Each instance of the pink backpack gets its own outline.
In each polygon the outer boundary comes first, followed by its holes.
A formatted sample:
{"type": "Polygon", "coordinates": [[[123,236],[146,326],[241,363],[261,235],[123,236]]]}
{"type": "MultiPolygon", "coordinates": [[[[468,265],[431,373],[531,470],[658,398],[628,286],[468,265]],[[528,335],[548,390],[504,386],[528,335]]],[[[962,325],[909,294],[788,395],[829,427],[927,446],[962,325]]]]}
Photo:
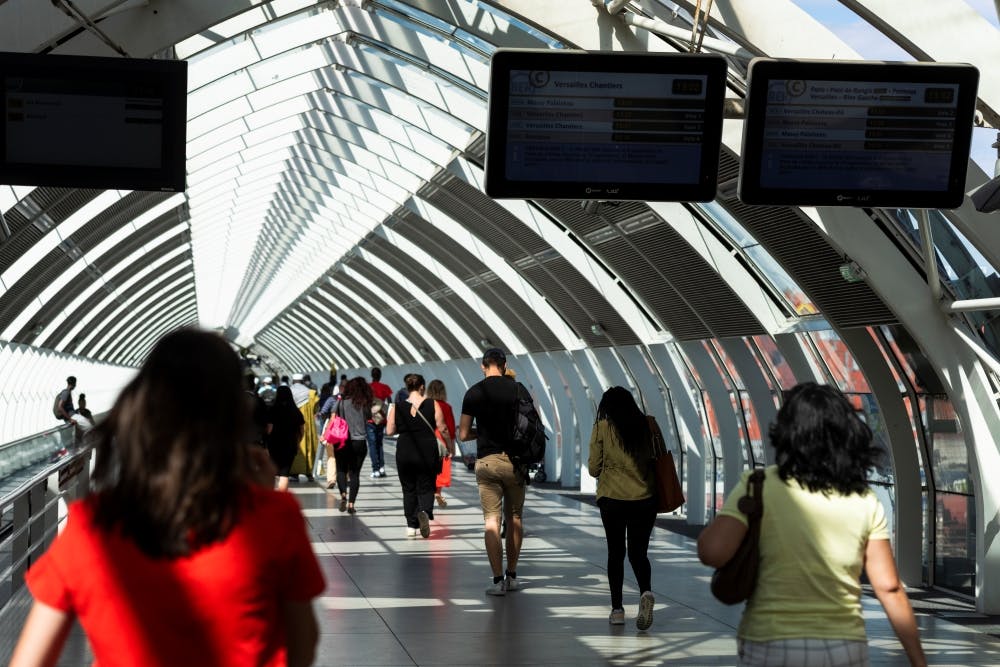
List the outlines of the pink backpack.
{"type": "MultiPolygon", "coordinates": [[[[343,447],[349,437],[349,430],[347,421],[343,418],[335,411],[331,416],[324,430],[322,437],[323,442],[329,445],[333,445],[337,448],[343,447]]],[[[341,403],[338,402],[336,407],[339,409],[341,403]]]]}

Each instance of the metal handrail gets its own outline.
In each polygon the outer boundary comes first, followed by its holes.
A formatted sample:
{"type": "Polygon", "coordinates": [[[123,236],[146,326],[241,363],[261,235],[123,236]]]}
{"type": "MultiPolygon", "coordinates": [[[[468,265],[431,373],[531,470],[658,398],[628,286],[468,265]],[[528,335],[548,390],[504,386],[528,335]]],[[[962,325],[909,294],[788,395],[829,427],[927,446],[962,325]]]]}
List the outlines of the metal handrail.
{"type": "Polygon", "coordinates": [[[54,538],[65,515],[65,505],[86,494],[89,489],[91,450],[90,445],[74,443],[75,430],[72,424],[50,430],[0,446],[0,457],[22,456],[19,461],[6,477],[0,480],[0,542],[11,561],[0,566],[0,611],[23,586],[25,573],[30,565],[42,555],[54,538]],[[16,447],[26,448],[23,455],[17,453],[16,447]]]}

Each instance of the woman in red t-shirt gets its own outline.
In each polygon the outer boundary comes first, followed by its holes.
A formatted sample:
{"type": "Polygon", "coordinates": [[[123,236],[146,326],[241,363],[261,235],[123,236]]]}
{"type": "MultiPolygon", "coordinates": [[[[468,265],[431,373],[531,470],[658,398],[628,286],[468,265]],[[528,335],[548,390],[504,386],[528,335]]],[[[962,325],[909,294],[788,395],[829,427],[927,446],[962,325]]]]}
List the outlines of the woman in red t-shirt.
{"type": "MultiPolygon", "coordinates": [[[[187,328],[167,335],[159,342],[134,380],[122,392],[107,418],[94,431],[96,458],[93,480],[94,493],[71,505],[66,526],[42,558],[33,565],[25,578],[35,600],[10,664],[15,667],[55,664],[75,617],[79,619],[100,667],[135,665],[308,665],[314,660],[318,629],[311,602],[325,587],[296,499],[250,482],[255,465],[266,464],[248,444],[250,419],[242,391],[240,362],[227,343],[215,334],[187,328]]],[[[271,471],[262,473],[266,485],[271,471]]]]}
{"type": "Polygon", "coordinates": [[[455,421],[452,408],[447,402],[447,397],[445,385],[441,380],[437,379],[431,381],[427,387],[426,396],[435,400],[440,407],[448,432],[442,433],[450,454],[442,460],[441,472],[437,475],[435,483],[435,496],[438,506],[446,508],[447,504],[442,492],[443,488],[451,485],[451,459],[454,454],[455,448],[454,440],[455,436],[455,421]]]}

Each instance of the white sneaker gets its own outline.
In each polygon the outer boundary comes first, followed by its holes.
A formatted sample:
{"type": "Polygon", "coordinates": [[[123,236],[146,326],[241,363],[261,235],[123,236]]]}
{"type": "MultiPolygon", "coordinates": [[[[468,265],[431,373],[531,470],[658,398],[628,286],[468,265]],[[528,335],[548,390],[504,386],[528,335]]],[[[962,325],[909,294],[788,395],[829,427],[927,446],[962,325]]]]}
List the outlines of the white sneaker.
{"type": "Polygon", "coordinates": [[[505,580],[501,579],[499,582],[491,584],[485,591],[486,595],[495,596],[504,596],[506,591],[505,586],[505,580]]]}
{"type": "Polygon", "coordinates": [[[644,591],[640,598],[639,609],[636,621],[636,626],[638,630],[643,631],[647,629],[651,626],[655,599],[651,591],[644,591]]]}
{"type": "Polygon", "coordinates": [[[508,592],[515,592],[520,590],[520,586],[516,577],[505,577],[504,583],[505,585],[505,590],[508,592]]]}
{"type": "Polygon", "coordinates": [[[375,479],[379,477],[379,475],[378,473],[373,471],[370,476],[373,479],[375,479]]]}
{"type": "Polygon", "coordinates": [[[430,534],[429,518],[427,513],[424,510],[417,513],[417,517],[419,524],[419,533],[424,538],[428,538],[430,534]]]}
{"type": "Polygon", "coordinates": [[[408,538],[412,538],[417,537],[418,533],[418,529],[414,528],[407,527],[406,530],[406,537],[408,538]]]}
{"type": "Polygon", "coordinates": [[[612,625],[625,625],[625,614],[624,609],[613,609],[609,616],[609,623],[612,625]]]}

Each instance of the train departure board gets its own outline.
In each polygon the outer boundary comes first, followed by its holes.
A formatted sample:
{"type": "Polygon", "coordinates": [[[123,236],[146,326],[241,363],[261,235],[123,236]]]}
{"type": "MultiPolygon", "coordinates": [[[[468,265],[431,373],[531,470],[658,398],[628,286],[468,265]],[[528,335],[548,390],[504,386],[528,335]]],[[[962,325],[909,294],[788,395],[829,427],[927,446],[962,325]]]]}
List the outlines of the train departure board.
{"type": "Polygon", "coordinates": [[[679,54],[570,52],[545,50],[502,50],[495,53],[491,68],[486,170],[486,193],[495,198],[534,198],[679,201],[707,201],[715,197],[725,81],[726,63],[720,56],[679,54]]]}
{"type": "Polygon", "coordinates": [[[750,64],[747,114],[744,130],[739,196],[745,204],[864,206],[868,207],[955,208],[962,204],[978,83],[978,70],[971,65],[928,63],[874,63],[756,59],[750,64]]]}

